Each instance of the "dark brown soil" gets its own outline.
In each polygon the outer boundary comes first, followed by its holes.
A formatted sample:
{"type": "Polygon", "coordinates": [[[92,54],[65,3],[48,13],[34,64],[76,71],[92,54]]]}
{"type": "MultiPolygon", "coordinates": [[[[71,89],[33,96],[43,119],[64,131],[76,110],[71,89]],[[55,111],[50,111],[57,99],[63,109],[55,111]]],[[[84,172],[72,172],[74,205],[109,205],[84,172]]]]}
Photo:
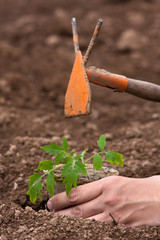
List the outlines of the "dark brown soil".
{"type": "Polygon", "coordinates": [[[0,222],[1,240],[10,239],[102,239],[106,240],[113,239],[160,239],[160,229],[156,227],[149,227],[127,228],[122,225],[116,226],[98,222],[62,216],[57,216],[43,209],[48,198],[47,193],[43,193],[43,201],[39,201],[33,206],[26,195],[28,180],[28,176],[32,174],[39,161],[43,160],[45,156],[40,146],[47,144],[52,140],[59,144],[63,135],[67,138],[73,149],[80,150],[89,147],[89,154],[96,150],[96,141],[100,134],[106,134],[108,141],[107,146],[109,150],[120,152],[124,155],[124,168],[116,167],[122,176],[135,177],[145,177],[160,174],[160,103],[151,102],[123,93],[116,93],[109,89],[92,85],[92,114],[82,118],[65,119],[63,112],[64,98],[74,59],[74,54],[70,21],[73,16],[77,18],[80,46],[84,54],[98,18],[103,17],[104,23],[98,40],[87,66],[91,65],[134,78],[141,79],[159,84],[160,66],[159,67],[160,51],[159,45],[160,39],[160,33],[159,29],[160,21],[160,0],[108,0],[90,1],[80,0],[76,1],[40,0],[35,1],[27,0],[0,0],[0,7],[0,198],[0,222]],[[131,37],[128,41],[128,36],[134,36],[134,42],[131,37]]]}

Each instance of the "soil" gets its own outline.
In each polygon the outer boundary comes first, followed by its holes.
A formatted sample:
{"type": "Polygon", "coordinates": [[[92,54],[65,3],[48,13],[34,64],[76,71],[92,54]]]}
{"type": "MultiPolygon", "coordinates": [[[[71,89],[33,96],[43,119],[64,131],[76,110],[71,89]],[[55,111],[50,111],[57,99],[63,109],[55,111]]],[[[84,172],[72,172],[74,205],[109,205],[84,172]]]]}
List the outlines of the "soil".
{"type": "Polygon", "coordinates": [[[160,239],[160,227],[150,227],[146,226],[133,228],[128,228],[121,224],[115,225],[64,216],[57,216],[44,209],[48,196],[44,191],[42,201],[37,201],[35,205],[31,204],[26,194],[27,190],[28,178],[39,163],[46,156],[39,146],[47,145],[51,141],[60,143],[63,135],[67,138],[72,148],[79,151],[89,147],[89,155],[97,150],[96,141],[101,134],[105,134],[107,138],[107,146],[108,150],[120,152],[124,155],[124,168],[116,167],[120,174],[129,177],[146,177],[160,174],[160,107],[159,103],[144,100],[125,93],[118,93],[108,89],[91,84],[92,96],[92,114],[84,117],[65,119],[63,110],[65,94],[74,59],[74,50],[72,41],[71,18],[76,16],[78,28],[80,47],[84,54],[98,18],[102,17],[104,21],[97,43],[87,65],[91,65],[133,78],[140,79],[159,84],[160,67],[159,63],[160,55],[160,33],[159,29],[160,21],[160,0],[154,0],[92,0],[92,5],[90,1],[80,0],[76,1],[40,0],[35,1],[27,0],[0,0],[0,7],[0,204],[0,228],[1,240],[10,239],[102,239],[106,240],[115,239],[160,239]]]}

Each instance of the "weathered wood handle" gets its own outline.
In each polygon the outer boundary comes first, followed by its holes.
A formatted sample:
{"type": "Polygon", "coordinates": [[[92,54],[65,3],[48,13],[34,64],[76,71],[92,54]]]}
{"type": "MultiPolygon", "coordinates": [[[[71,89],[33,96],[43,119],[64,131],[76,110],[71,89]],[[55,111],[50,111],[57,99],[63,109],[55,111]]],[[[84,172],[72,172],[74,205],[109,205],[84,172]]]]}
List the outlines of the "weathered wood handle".
{"type": "Polygon", "coordinates": [[[96,68],[95,67],[91,67],[86,69],[86,71],[89,81],[95,84],[110,88],[115,89],[120,92],[126,92],[128,93],[148,100],[160,102],[160,86],[155,84],[144,81],[128,78],[124,76],[111,73],[105,70],[96,68]]]}
{"type": "Polygon", "coordinates": [[[155,84],[144,81],[127,78],[128,80],[128,85],[126,91],[126,92],[139,97],[142,98],[149,100],[154,101],[160,102],[160,86],[155,84]]]}

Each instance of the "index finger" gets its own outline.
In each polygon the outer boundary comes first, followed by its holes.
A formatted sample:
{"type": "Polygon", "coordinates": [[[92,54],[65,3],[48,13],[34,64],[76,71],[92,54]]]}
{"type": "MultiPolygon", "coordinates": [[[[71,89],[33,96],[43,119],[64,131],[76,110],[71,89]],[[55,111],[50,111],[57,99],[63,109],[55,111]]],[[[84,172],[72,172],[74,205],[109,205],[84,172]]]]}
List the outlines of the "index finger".
{"type": "Polygon", "coordinates": [[[102,191],[102,181],[100,180],[78,186],[77,188],[72,188],[72,189],[68,197],[67,196],[65,192],[60,193],[56,195],[49,199],[47,206],[48,207],[50,211],[58,211],[60,210],[68,207],[71,206],[84,203],[90,201],[95,198],[96,198],[101,195],[102,191]]]}

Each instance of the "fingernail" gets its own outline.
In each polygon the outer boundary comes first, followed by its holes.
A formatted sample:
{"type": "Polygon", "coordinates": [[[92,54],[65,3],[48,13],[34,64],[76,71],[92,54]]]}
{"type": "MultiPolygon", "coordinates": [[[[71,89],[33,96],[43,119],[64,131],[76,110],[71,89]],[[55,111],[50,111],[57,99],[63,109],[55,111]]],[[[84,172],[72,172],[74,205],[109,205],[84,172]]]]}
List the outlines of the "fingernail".
{"type": "Polygon", "coordinates": [[[48,209],[51,211],[53,210],[53,205],[51,201],[48,201],[47,204],[48,209]]]}

